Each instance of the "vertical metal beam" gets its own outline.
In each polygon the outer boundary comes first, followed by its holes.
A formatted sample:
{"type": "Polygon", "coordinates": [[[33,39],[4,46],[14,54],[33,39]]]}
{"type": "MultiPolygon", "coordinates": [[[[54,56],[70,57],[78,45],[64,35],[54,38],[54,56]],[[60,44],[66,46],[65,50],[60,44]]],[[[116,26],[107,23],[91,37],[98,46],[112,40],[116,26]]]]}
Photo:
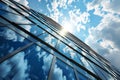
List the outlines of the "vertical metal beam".
{"type": "Polygon", "coordinates": [[[76,70],[74,68],[74,72],[75,74],[76,80],[79,80],[78,75],[76,70]]]}
{"type": "Polygon", "coordinates": [[[34,42],[32,42],[16,50],[11,53],[0,59],[0,63],[1,63],[6,60],[10,58],[18,53],[23,50],[32,45],[34,42]]]}
{"type": "Polygon", "coordinates": [[[55,65],[56,60],[56,56],[54,56],[52,62],[49,73],[48,78],[48,80],[51,80],[53,73],[55,65]]]}

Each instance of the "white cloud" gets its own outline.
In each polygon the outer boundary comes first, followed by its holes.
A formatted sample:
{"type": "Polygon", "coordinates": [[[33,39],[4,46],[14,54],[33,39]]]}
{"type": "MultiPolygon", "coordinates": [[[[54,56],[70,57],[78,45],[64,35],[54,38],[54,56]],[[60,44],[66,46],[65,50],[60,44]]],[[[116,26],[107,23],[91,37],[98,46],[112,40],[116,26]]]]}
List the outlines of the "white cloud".
{"type": "Polygon", "coordinates": [[[47,37],[46,36],[44,40],[48,43],[53,46],[55,46],[55,41],[52,41],[56,39],[52,36],[50,35],[49,35],[47,37]]]}
{"type": "MultiPolygon", "coordinates": [[[[41,55],[40,59],[42,56],[43,58],[43,64],[42,69],[45,71],[43,72],[48,72],[50,68],[53,56],[51,54],[47,55],[46,52],[42,52],[41,55]]],[[[63,73],[62,69],[61,69],[56,65],[55,65],[52,78],[54,80],[66,80],[66,76],[63,75],[63,73]]]]}
{"type": "Polygon", "coordinates": [[[60,69],[56,64],[55,66],[52,78],[54,80],[66,80],[66,76],[63,75],[63,73],[62,69],[60,69]]]}
{"type": "Polygon", "coordinates": [[[38,2],[41,2],[41,0],[38,0],[38,2]]]}
{"type": "Polygon", "coordinates": [[[59,18],[60,20],[61,18],[64,14],[60,9],[66,10],[74,1],[75,3],[75,0],[67,0],[69,1],[65,0],[54,0],[54,1],[50,3],[52,4],[47,4],[47,9],[48,9],[50,13],[50,17],[57,22],[59,22],[59,18]]]}
{"type": "Polygon", "coordinates": [[[89,22],[89,18],[88,17],[90,16],[89,13],[85,12],[83,12],[80,17],[81,18],[81,22],[84,24],[87,24],[85,23],[89,22]]]}
{"type": "Polygon", "coordinates": [[[36,51],[40,52],[39,51],[42,49],[38,46],[36,46],[36,51]]]}
{"type": "MultiPolygon", "coordinates": [[[[24,38],[20,36],[16,35],[14,31],[6,29],[3,35],[7,38],[5,39],[13,40],[13,38],[15,42],[16,40],[19,41],[23,42],[24,40],[24,38]]],[[[24,19],[25,18],[17,15],[14,15],[14,18],[12,14],[3,14],[3,16],[6,16],[9,20],[17,23],[17,22],[22,23],[27,22],[25,23],[29,23],[29,21],[24,19]]],[[[15,0],[18,2],[28,7],[28,1],[26,0],[15,0]]],[[[28,31],[30,31],[31,27],[30,25],[22,25],[22,27],[28,31]]],[[[4,9],[9,11],[14,12],[14,11],[9,8],[7,7],[9,6],[5,7],[5,5],[3,5],[4,7],[3,6],[4,9]]],[[[18,32],[22,33],[25,37],[27,37],[29,36],[25,34],[20,31],[18,32]]],[[[30,16],[28,14],[22,13],[25,14],[26,16],[30,16]]],[[[14,7],[16,6],[12,5],[10,5],[14,7]]]]}
{"type": "Polygon", "coordinates": [[[16,67],[15,67],[13,72],[17,72],[16,71],[18,72],[14,74],[13,80],[21,80],[22,79],[23,80],[27,78],[28,77],[28,73],[27,75],[26,71],[28,68],[28,67],[27,63],[28,65],[27,60],[24,59],[24,52],[21,52],[19,53],[13,57],[10,61],[12,64],[12,65],[16,65],[16,67]],[[18,59],[19,59],[19,60],[18,61],[18,59]],[[21,65],[22,65],[22,66],[21,67],[21,65]]]}
{"type": "Polygon", "coordinates": [[[119,6],[120,8],[119,2],[120,4],[120,0],[108,0],[110,1],[102,2],[104,12],[105,11],[107,11],[112,13],[116,13],[120,14],[120,10],[119,6]]]}
{"type": "Polygon", "coordinates": [[[21,3],[21,4],[26,6],[29,7],[28,4],[29,4],[27,0],[14,0],[17,2],[21,3]]]}
{"type": "Polygon", "coordinates": [[[106,59],[107,59],[118,69],[120,69],[120,64],[119,66],[120,62],[120,58],[119,60],[120,56],[120,55],[119,51],[113,51],[109,54],[104,55],[106,59]]]}
{"type": "Polygon", "coordinates": [[[115,14],[113,13],[120,14],[120,7],[119,9],[120,5],[119,6],[120,1],[118,0],[93,0],[93,1],[88,3],[87,6],[87,10],[89,11],[94,9],[95,10],[94,13],[96,15],[103,16],[107,13],[111,13],[115,14]]]}
{"type": "Polygon", "coordinates": [[[58,0],[59,7],[62,8],[67,8],[67,0],[58,0]]]}
{"type": "Polygon", "coordinates": [[[43,63],[44,61],[42,68],[44,71],[44,72],[49,71],[51,64],[53,56],[50,54],[49,55],[45,55],[43,58],[43,63]]]}
{"type": "Polygon", "coordinates": [[[69,5],[74,2],[76,1],[74,0],[68,0],[68,5],[69,5]]]}
{"type": "Polygon", "coordinates": [[[0,28],[4,30],[2,31],[0,31],[0,36],[1,36],[8,40],[17,41],[17,37],[14,31],[11,30],[6,28],[0,28]]]}
{"type": "MultiPolygon", "coordinates": [[[[66,54],[69,54],[72,59],[76,57],[76,53],[70,48],[67,46],[63,48],[63,52],[66,54]]],[[[71,45],[70,43],[69,45],[71,45]]],[[[73,46],[74,46],[74,45],[73,44],[73,46]]]]}
{"type": "Polygon", "coordinates": [[[57,22],[58,22],[59,19],[60,18],[58,17],[62,15],[58,8],[60,6],[58,1],[56,0],[55,0],[49,5],[48,3],[47,6],[48,4],[47,8],[50,12],[50,17],[57,22]],[[50,8],[50,6],[51,6],[51,7],[50,8]]]}
{"type": "Polygon", "coordinates": [[[69,27],[70,30],[67,30],[72,33],[77,32],[74,30],[75,31],[71,31],[75,28],[77,28],[77,31],[80,31],[81,29],[85,30],[86,29],[84,25],[82,24],[87,24],[85,23],[89,22],[89,18],[87,17],[89,17],[89,13],[87,12],[82,13],[81,14],[80,9],[73,9],[68,11],[70,12],[66,13],[66,14],[63,12],[70,8],[71,9],[71,7],[75,7],[74,6],[70,5],[74,2],[78,0],[67,0],[69,1],[65,0],[54,0],[51,4],[47,4],[47,9],[48,9],[50,13],[50,17],[54,20],[59,23],[61,23],[62,26],[66,28],[66,24],[67,25],[71,25],[69,26],[67,26],[67,29],[69,27]],[[67,15],[65,18],[64,14],[65,15],[68,14],[69,19],[70,17],[69,21],[67,18],[66,20],[67,15]],[[62,12],[61,10],[62,8],[62,12]]]}
{"type": "Polygon", "coordinates": [[[72,25],[72,26],[76,27],[78,32],[82,29],[85,30],[87,28],[83,25],[86,24],[88,21],[89,23],[89,16],[90,16],[88,12],[84,12],[82,13],[81,14],[80,9],[76,9],[69,11],[70,19],[69,23],[70,22],[72,25]]]}
{"type": "Polygon", "coordinates": [[[13,76],[12,80],[26,80],[24,79],[28,78],[28,74],[26,72],[28,65],[27,67],[27,62],[24,58],[24,52],[19,52],[19,53],[12,57],[11,59],[7,60],[0,64],[0,72],[1,70],[0,74],[0,78],[4,78],[8,77],[9,79],[9,75],[13,75],[13,76]]]}
{"type": "Polygon", "coordinates": [[[47,53],[45,52],[41,52],[37,53],[37,55],[39,59],[40,62],[41,57],[42,57],[47,53]]]}
{"type": "MultiPolygon", "coordinates": [[[[0,72],[1,70],[0,74],[0,78],[8,78],[9,80],[9,76],[13,75],[11,76],[13,76],[12,80],[24,80],[28,77],[28,73],[27,75],[26,71],[28,67],[27,64],[28,64],[26,60],[24,58],[24,52],[20,52],[11,58],[7,60],[0,64],[0,72]]],[[[4,37],[6,40],[19,41],[21,41],[22,37],[18,36],[15,32],[9,29],[4,27],[3,31],[1,32],[0,33],[1,33],[0,36],[4,37]]],[[[24,21],[26,20],[24,20],[20,17],[16,16],[13,17],[12,15],[12,17],[8,14],[4,14],[8,17],[7,18],[11,19],[12,22],[12,20],[15,21],[22,21],[20,20],[24,21]]],[[[18,2],[28,7],[28,3],[27,0],[15,0],[18,2]]],[[[23,26],[28,30],[30,30],[30,26],[26,27],[28,26],[23,26]]],[[[7,50],[11,52],[13,49],[14,48],[10,48],[10,50],[7,50]]],[[[6,8],[4,9],[8,9],[10,8],[6,8]]]]}
{"type": "Polygon", "coordinates": [[[0,64],[0,72],[1,70],[0,74],[0,78],[5,78],[9,73],[11,69],[11,65],[8,64],[8,61],[4,61],[6,62],[0,64]]]}
{"type": "Polygon", "coordinates": [[[86,43],[90,45],[93,49],[99,53],[112,62],[113,66],[114,64],[119,70],[120,68],[120,64],[119,66],[120,62],[119,63],[120,59],[120,58],[117,57],[118,54],[119,56],[120,50],[120,42],[119,44],[120,39],[119,35],[120,31],[120,26],[119,28],[120,22],[119,16],[111,14],[106,14],[108,15],[104,15],[102,21],[101,19],[101,23],[99,23],[96,27],[92,28],[89,29],[89,35],[87,39],[86,38],[86,43]],[[115,55],[117,56],[112,56],[115,55]]]}

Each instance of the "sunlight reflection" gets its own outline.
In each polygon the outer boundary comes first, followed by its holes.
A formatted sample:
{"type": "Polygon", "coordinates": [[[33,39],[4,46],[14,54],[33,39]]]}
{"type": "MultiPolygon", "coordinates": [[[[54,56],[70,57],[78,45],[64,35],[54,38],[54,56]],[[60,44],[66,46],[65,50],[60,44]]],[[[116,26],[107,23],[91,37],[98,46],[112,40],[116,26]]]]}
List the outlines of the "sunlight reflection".
{"type": "Polygon", "coordinates": [[[62,28],[60,32],[60,35],[65,36],[63,35],[67,35],[66,34],[68,31],[64,28],[62,28]]]}
{"type": "Polygon", "coordinates": [[[63,26],[65,29],[67,31],[71,33],[73,33],[73,27],[71,23],[67,21],[65,21],[63,25],[63,26]]]}
{"type": "Polygon", "coordinates": [[[63,26],[63,27],[60,32],[60,33],[62,36],[66,35],[67,32],[73,33],[73,29],[72,24],[67,21],[65,21],[62,26],[63,26]]]}

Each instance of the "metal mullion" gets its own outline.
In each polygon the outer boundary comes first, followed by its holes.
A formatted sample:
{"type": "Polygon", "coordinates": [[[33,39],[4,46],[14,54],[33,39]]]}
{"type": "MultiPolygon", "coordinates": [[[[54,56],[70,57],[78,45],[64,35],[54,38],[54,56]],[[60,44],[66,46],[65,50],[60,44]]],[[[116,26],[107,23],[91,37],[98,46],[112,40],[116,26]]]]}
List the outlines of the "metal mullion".
{"type": "MultiPolygon", "coordinates": [[[[30,21],[35,24],[40,28],[47,32],[49,34],[58,39],[58,38],[46,30],[40,26],[38,25],[27,17],[21,13],[17,11],[17,10],[13,8],[13,9],[19,13],[30,21]]],[[[12,8],[11,5],[10,7],[12,8]]]]}
{"type": "MultiPolygon", "coordinates": [[[[10,0],[6,0],[4,1],[4,0],[1,0],[2,3],[7,4],[7,5],[9,7],[10,5],[13,5],[13,3],[10,2],[10,0]]],[[[12,12],[13,12],[7,11],[16,15],[20,15],[12,12]]],[[[12,6],[13,7],[13,6],[12,6]]],[[[15,7],[14,7],[15,8],[15,7]]],[[[21,12],[21,11],[20,12],[21,12]]]]}
{"type": "Polygon", "coordinates": [[[23,31],[31,36],[44,44],[51,48],[55,51],[62,55],[63,56],[74,63],[75,63],[80,67],[95,77],[101,79],[99,77],[94,74],[90,71],[85,68],[76,62],[64,55],[56,49],[50,45],[40,39],[36,36],[26,30],[18,25],[8,20],[2,16],[0,14],[0,17],[4,19],[19,29],[23,31]]]}
{"type": "MultiPolygon", "coordinates": [[[[17,73],[18,71],[17,70],[14,70],[15,67],[16,67],[17,64],[15,64],[14,65],[12,64],[11,72],[7,74],[7,77],[9,78],[9,77],[12,77],[11,79],[13,79],[13,77],[15,75],[15,73],[17,73]],[[14,75],[12,74],[14,72],[14,75]]],[[[5,80],[7,80],[6,78],[5,80]]],[[[9,80],[9,79],[8,80],[9,80]]]]}
{"type": "MultiPolygon", "coordinates": [[[[102,63],[99,61],[88,53],[88,55],[89,55],[100,64],[102,63]]],[[[102,65],[99,65],[104,68],[105,67],[109,68],[108,67],[108,65],[105,65],[103,62],[102,65]]],[[[109,71],[107,69],[104,70],[109,71]]],[[[112,71],[112,73],[113,73],[113,72],[112,71]]],[[[109,72],[109,74],[110,74],[110,73],[109,72]]]]}
{"type": "MultiPolygon", "coordinates": [[[[14,31],[21,36],[32,42],[36,42],[31,40],[32,39],[27,38],[23,35],[17,31],[12,28],[8,26],[5,26],[14,31]]],[[[26,34],[25,31],[24,33],[26,34]]],[[[22,32],[23,32],[23,31],[22,30],[22,32]]]]}
{"type": "MultiPolygon", "coordinates": [[[[90,63],[90,62],[86,60],[87,62],[95,73],[99,76],[97,72],[95,71],[93,67],[90,63]]],[[[104,78],[106,78],[106,80],[108,79],[105,77],[105,75],[104,75],[103,74],[100,70],[98,71],[102,73],[102,76],[104,76],[104,78]]]]}
{"type": "Polygon", "coordinates": [[[0,63],[1,63],[15,55],[21,51],[27,48],[33,44],[35,42],[32,42],[16,50],[11,53],[0,59],[0,63]]]}
{"type": "MultiPolygon", "coordinates": [[[[77,78],[77,80],[79,80],[78,76],[78,72],[80,74],[89,80],[91,79],[80,72],[75,69],[73,70],[75,70],[75,74],[77,78]]],[[[93,76],[90,74],[89,74],[89,75],[93,76]]]]}
{"type": "Polygon", "coordinates": [[[16,23],[15,21],[16,24],[21,25],[33,25],[35,24],[29,23],[16,23]]]}
{"type": "MultiPolygon", "coordinates": [[[[81,55],[88,60],[97,66],[104,70],[111,75],[113,74],[110,73],[105,69],[97,64],[87,57],[82,54],[80,54],[80,52],[76,50],[73,49],[75,48],[72,48],[72,49],[81,55]]],[[[71,48],[71,47],[70,46],[70,48],[71,48]]]]}
{"type": "Polygon", "coordinates": [[[97,70],[101,73],[102,73],[102,74],[106,80],[108,79],[106,77],[100,69],[97,70]]]}
{"type": "MultiPolygon", "coordinates": [[[[60,38],[58,38],[49,32],[42,28],[44,30],[48,33],[52,35],[54,37],[58,39],[60,38]]],[[[25,15],[24,17],[28,19],[25,15]]],[[[62,42],[64,43],[63,40],[62,42]]],[[[16,4],[16,6],[17,6],[17,5],[16,4]]],[[[20,12],[20,14],[21,14],[21,13],[20,12]]],[[[22,15],[23,15],[23,14],[22,13],[22,15]]],[[[31,15],[31,14],[30,13],[30,15],[31,15]]],[[[32,22],[33,22],[33,21],[32,20],[32,22]]],[[[36,23],[35,22],[35,24],[36,24],[36,23]]],[[[39,26],[39,25],[38,24],[38,26],[39,26]]],[[[40,26],[40,28],[41,28],[41,27],[40,26]]],[[[66,45],[67,45],[67,44],[66,43],[66,45]]]]}
{"type": "Polygon", "coordinates": [[[76,68],[72,68],[74,69],[74,73],[77,80],[79,80],[77,72],[75,69],[76,68]]]}
{"type": "MultiPolygon", "coordinates": [[[[40,22],[45,25],[50,29],[63,38],[66,40],[68,39],[65,39],[66,38],[62,36],[53,29],[50,27],[48,26],[50,25],[46,25],[46,24],[43,20],[43,22],[40,20],[35,16],[34,16],[27,11],[23,9],[19,6],[15,4],[16,6],[23,10],[36,19],[40,22]]],[[[24,5],[18,4],[22,6],[24,5]]],[[[41,18],[43,19],[42,16],[41,18]]],[[[14,3],[14,2],[13,1],[13,3],[14,3]]],[[[26,7],[25,6],[25,8],[26,8],[26,7]]],[[[28,9],[28,8],[27,7],[27,9],[28,9]]],[[[34,12],[34,14],[35,14],[35,13],[34,12]]]]}
{"type": "Polygon", "coordinates": [[[10,13],[17,15],[19,15],[19,14],[12,12],[2,9],[0,9],[0,11],[2,11],[10,13]]]}
{"type": "Polygon", "coordinates": [[[51,79],[53,74],[53,73],[56,61],[56,56],[54,56],[52,62],[49,73],[48,78],[48,80],[53,80],[51,79]]]}
{"type": "MultiPolygon", "coordinates": [[[[15,3],[15,5],[16,5],[16,4],[15,3]]],[[[36,17],[36,19],[37,19],[37,18],[36,17]]]]}
{"type": "MultiPolygon", "coordinates": [[[[15,22],[16,24],[21,25],[33,25],[35,24],[30,24],[18,23],[15,22]]],[[[7,25],[7,26],[11,24],[5,24],[3,25],[7,25]]],[[[0,23],[1,23],[1,22],[0,21],[0,23]]]]}
{"type": "MultiPolygon", "coordinates": [[[[11,23],[15,25],[17,24],[13,23],[11,23]]],[[[10,22],[10,21],[9,20],[9,22],[10,22]]],[[[20,28],[20,27],[19,26],[19,28],[20,28]]],[[[21,27],[21,29],[22,29],[22,28],[21,27]]],[[[25,29],[25,31],[26,31],[26,30],[25,29]]],[[[27,31],[27,33],[28,33],[28,32],[27,31]]]]}

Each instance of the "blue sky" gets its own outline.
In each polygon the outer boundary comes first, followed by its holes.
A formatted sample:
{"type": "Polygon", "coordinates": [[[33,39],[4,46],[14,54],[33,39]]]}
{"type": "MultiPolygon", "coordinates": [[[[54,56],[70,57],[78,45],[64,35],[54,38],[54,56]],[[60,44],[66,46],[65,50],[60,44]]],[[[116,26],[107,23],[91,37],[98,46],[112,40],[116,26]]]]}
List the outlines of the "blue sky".
{"type": "Polygon", "coordinates": [[[19,1],[25,5],[33,9],[46,15],[50,17],[64,27],[69,31],[86,43],[91,47],[97,52],[103,56],[107,59],[114,65],[119,69],[120,69],[120,35],[119,37],[120,31],[120,0],[16,0],[19,1]]]}

